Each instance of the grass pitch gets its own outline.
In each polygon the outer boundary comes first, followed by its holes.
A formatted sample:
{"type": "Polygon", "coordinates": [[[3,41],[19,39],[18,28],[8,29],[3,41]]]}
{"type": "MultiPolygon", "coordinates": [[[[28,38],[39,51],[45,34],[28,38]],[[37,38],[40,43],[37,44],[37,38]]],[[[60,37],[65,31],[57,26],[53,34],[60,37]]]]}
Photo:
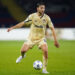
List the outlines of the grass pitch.
{"type": "MultiPolygon", "coordinates": [[[[42,51],[38,49],[38,47],[36,46],[32,48],[34,49],[30,49],[26,54],[26,58],[25,58],[18,64],[16,64],[16,60],[20,55],[20,50],[22,45],[24,41],[0,41],[0,75],[45,75],[40,72],[43,70],[35,70],[33,67],[33,62],[36,60],[41,60],[42,62],[42,51]]],[[[65,41],[61,40],[59,41],[60,45],[60,48],[56,48],[53,43],[54,42],[49,40],[47,41],[48,45],[48,64],[47,68],[50,73],[51,74],[46,74],[49,75],[75,75],[75,41],[65,41]]]]}

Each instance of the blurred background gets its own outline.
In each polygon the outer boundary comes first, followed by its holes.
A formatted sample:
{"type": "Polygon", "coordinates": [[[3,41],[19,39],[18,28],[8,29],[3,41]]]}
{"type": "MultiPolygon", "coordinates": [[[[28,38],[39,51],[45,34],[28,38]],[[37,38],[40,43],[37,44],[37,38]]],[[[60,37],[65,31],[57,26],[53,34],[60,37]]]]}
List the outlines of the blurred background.
{"type": "MultiPolygon", "coordinates": [[[[36,5],[39,1],[40,3],[40,0],[11,0],[7,1],[9,0],[0,0],[0,25],[1,29],[3,27],[9,27],[13,25],[14,25],[19,22],[25,20],[26,17],[30,14],[36,12],[36,5]]],[[[58,28],[66,28],[64,27],[69,28],[74,28],[75,26],[75,0],[41,0],[42,1],[45,3],[46,7],[46,12],[51,18],[53,22],[55,27],[58,28]]]]}
{"type": "MultiPolygon", "coordinates": [[[[61,38],[65,39],[66,38],[73,40],[75,40],[75,0],[0,0],[0,29],[5,28],[7,28],[12,26],[26,19],[27,16],[32,13],[36,12],[36,4],[41,1],[42,2],[44,2],[46,6],[46,13],[50,16],[55,28],[56,28],[56,31],[58,38],[62,39],[61,38]],[[66,36],[65,34],[66,32],[66,36]],[[60,36],[62,37],[59,37],[60,36]]],[[[24,26],[26,27],[22,27],[28,29],[26,30],[26,34],[28,33],[27,30],[29,31],[28,28],[29,30],[29,26],[24,26]]],[[[0,38],[2,38],[1,41],[3,38],[4,37],[7,35],[4,36],[4,34],[3,36],[4,32],[3,34],[1,29],[0,33],[1,31],[2,35],[2,37],[1,36],[0,38]]],[[[47,35],[49,38],[50,31],[48,29],[47,31],[47,35]]],[[[15,34],[13,34],[12,36],[13,38],[15,34]]],[[[18,31],[17,35],[19,33],[18,31]]],[[[24,33],[23,31],[22,35],[24,33]]]]}

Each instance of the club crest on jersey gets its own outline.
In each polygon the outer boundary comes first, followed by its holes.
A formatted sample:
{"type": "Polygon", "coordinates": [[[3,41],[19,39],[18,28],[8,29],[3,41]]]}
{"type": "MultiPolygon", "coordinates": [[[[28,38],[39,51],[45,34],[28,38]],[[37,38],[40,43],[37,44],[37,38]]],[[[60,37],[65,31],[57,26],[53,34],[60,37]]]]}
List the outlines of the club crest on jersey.
{"type": "Polygon", "coordinates": [[[45,21],[47,20],[43,19],[43,23],[47,22],[45,21]]]}
{"type": "Polygon", "coordinates": [[[37,22],[37,20],[34,21],[37,22]]]}

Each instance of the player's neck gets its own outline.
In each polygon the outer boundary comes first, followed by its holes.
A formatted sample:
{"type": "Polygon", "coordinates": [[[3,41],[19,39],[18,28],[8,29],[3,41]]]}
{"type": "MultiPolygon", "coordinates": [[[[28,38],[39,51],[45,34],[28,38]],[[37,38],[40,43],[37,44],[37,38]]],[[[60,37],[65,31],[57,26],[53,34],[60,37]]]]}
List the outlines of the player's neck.
{"type": "Polygon", "coordinates": [[[43,16],[44,14],[42,12],[42,14],[38,12],[37,11],[38,16],[43,16]]]}

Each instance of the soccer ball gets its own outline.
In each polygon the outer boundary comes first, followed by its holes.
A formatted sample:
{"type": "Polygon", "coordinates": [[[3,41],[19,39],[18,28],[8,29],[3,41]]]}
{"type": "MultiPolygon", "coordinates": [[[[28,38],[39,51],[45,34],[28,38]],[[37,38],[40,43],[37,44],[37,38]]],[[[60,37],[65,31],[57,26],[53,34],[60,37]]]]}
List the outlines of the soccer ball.
{"type": "Polygon", "coordinates": [[[33,63],[33,65],[34,69],[39,70],[43,67],[41,66],[43,66],[41,61],[37,60],[33,63]]]}

